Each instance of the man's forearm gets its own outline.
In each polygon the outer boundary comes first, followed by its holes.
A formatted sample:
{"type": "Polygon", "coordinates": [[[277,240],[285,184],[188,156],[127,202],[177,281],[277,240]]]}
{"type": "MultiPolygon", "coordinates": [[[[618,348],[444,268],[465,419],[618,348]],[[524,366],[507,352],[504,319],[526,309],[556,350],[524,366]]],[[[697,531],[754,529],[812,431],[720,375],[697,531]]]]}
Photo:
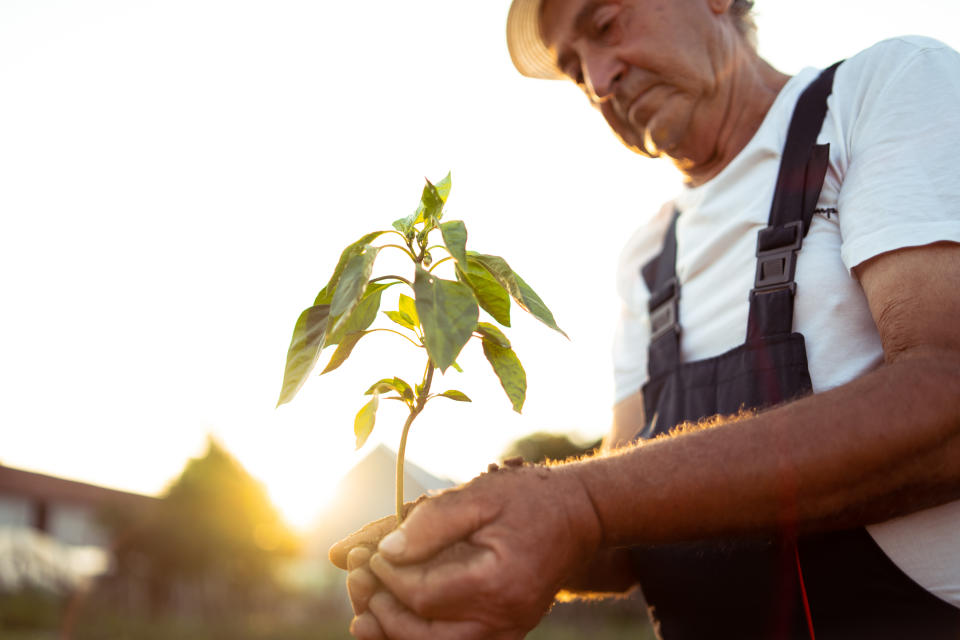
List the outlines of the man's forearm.
{"type": "Polygon", "coordinates": [[[577,474],[586,487],[603,534],[603,546],[660,543],[739,534],[764,533],[797,526],[800,530],[839,528],[877,522],[960,497],[960,358],[954,352],[925,352],[905,356],[839,388],[785,405],[751,417],[659,440],[604,457],[571,464],[563,471],[577,474]]]}

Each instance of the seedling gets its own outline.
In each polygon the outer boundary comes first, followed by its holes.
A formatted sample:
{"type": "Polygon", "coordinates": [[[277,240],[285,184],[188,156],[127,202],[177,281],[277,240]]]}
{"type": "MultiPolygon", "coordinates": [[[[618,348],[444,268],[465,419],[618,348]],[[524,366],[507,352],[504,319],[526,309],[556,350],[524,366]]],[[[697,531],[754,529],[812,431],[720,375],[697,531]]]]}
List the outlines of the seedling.
{"type": "Polygon", "coordinates": [[[530,286],[500,257],[466,250],[467,230],[462,220],[440,222],[451,185],[450,173],[435,185],[427,179],[417,211],[394,222],[390,230],[372,231],[344,249],[330,279],[311,305],[299,315],[290,344],[278,406],[290,401],[303,385],[326,347],[336,347],[321,375],[339,368],[364,336],[376,331],[387,331],[400,335],[425,352],[426,360],[422,381],[414,385],[397,376],[378,380],[365,393],[373,397],[358,411],[354,423],[357,449],[363,446],[373,429],[380,397],[405,403],[409,412],[402,430],[396,469],[396,511],[398,524],[402,519],[404,455],[411,424],[434,397],[463,402],[472,401],[464,392],[452,389],[433,394],[434,370],[460,369],[456,361],[462,349],[473,337],[481,341],[483,352],[517,413],[521,411],[526,396],[526,374],[506,335],[496,324],[478,319],[481,308],[499,325],[509,328],[511,299],[546,325],[563,334],[551,312],[530,286]],[[413,279],[390,274],[373,277],[376,258],[383,249],[403,251],[413,263],[413,279]],[[384,290],[400,283],[413,295],[400,294],[397,309],[382,312],[394,324],[389,328],[371,327],[376,319],[384,290]],[[434,271],[444,263],[453,272],[454,280],[440,278],[434,271]],[[389,235],[399,236],[403,243],[374,245],[374,241],[389,235]],[[429,239],[439,230],[443,244],[431,245],[429,239]]]}

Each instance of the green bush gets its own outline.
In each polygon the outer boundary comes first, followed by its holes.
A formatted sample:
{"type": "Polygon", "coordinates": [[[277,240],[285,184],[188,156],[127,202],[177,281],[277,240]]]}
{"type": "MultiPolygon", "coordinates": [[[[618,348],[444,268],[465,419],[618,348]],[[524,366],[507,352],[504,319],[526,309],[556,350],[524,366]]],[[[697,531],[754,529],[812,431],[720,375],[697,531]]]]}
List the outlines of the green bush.
{"type": "Polygon", "coordinates": [[[55,629],[58,625],[63,607],[63,601],[62,597],[36,589],[25,589],[15,592],[0,594],[0,629],[7,630],[20,630],[55,629]]]}

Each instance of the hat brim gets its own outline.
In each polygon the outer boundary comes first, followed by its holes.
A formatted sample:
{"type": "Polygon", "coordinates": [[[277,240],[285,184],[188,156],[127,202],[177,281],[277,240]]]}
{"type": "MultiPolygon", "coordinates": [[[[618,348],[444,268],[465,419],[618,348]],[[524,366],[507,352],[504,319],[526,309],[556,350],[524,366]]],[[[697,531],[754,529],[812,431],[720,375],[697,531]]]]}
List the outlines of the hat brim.
{"type": "Polygon", "coordinates": [[[564,79],[564,75],[557,67],[549,50],[544,44],[540,35],[539,16],[541,0],[513,0],[507,17],[507,43],[512,62],[521,74],[528,77],[546,79],[564,79]]]}

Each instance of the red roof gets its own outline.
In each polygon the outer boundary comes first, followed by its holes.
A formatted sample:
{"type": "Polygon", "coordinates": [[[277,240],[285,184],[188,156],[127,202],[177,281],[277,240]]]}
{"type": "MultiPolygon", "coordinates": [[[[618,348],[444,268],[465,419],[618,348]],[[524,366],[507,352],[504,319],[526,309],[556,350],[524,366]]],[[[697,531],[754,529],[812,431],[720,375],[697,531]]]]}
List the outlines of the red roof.
{"type": "Polygon", "coordinates": [[[55,501],[86,505],[98,506],[107,503],[134,504],[155,500],[152,497],[103,487],[95,485],[17,469],[0,465],[0,495],[13,495],[48,501],[55,501]]]}

